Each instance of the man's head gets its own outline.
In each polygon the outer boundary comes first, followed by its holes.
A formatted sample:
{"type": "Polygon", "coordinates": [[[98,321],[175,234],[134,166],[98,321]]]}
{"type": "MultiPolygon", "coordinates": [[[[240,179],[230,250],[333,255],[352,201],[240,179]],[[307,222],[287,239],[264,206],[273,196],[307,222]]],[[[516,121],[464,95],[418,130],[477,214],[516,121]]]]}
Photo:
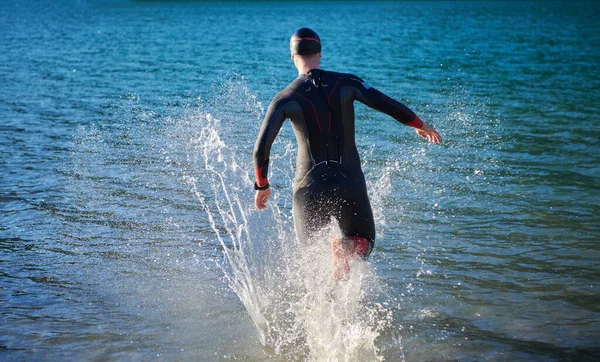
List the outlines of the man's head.
{"type": "Polygon", "coordinates": [[[292,36],[290,40],[290,50],[292,56],[297,55],[303,56],[321,53],[321,42],[319,37],[317,33],[312,30],[308,28],[301,28],[295,32],[292,36]]]}
{"type": "Polygon", "coordinates": [[[293,61],[300,74],[304,74],[309,70],[319,68],[321,53],[321,43],[318,34],[309,28],[301,28],[293,34],[290,40],[290,44],[291,58],[293,61]]]}

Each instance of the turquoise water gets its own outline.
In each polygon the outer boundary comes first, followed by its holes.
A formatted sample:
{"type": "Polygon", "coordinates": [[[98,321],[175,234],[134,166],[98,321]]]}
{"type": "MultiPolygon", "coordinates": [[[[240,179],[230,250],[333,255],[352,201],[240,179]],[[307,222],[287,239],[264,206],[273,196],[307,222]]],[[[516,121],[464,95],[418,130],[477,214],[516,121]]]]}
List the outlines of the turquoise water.
{"type": "Polygon", "coordinates": [[[195,1],[3,1],[0,10],[0,360],[369,361],[596,361],[600,359],[599,259],[600,221],[600,72],[600,7],[594,2],[199,2],[195,1]],[[356,74],[406,104],[443,134],[443,145],[429,145],[387,117],[357,104],[357,137],[377,221],[378,243],[367,265],[357,265],[350,282],[337,291],[328,290],[327,236],[306,251],[295,244],[290,214],[294,143],[291,127],[285,126],[273,150],[272,184],[275,195],[270,210],[259,214],[252,207],[251,151],[263,114],[272,96],[296,76],[286,47],[290,34],[303,25],[317,30],[323,41],[323,68],[356,74]]]}

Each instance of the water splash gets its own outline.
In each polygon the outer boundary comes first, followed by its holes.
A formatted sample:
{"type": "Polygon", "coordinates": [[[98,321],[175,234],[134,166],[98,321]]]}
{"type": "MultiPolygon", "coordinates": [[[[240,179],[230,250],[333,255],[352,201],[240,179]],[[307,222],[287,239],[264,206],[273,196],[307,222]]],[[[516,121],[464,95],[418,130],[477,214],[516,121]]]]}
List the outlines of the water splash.
{"type": "MultiPolygon", "coordinates": [[[[284,127],[272,149],[271,163],[273,192],[267,211],[258,212],[253,205],[253,183],[249,175],[252,168],[252,145],[265,109],[239,77],[219,85],[209,100],[191,99],[185,107],[156,111],[157,105],[146,106],[138,97],[127,98],[117,110],[115,123],[84,126],[77,135],[74,159],[81,179],[76,190],[86,207],[101,210],[100,206],[108,205],[109,225],[126,220],[120,240],[126,241],[126,246],[109,244],[106,248],[133,255],[148,255],[147,246],[161,245],[153,256],[140,261],[142,270],[148,264],[157,265],[169,278],[180,279],[180,274],[192,272],[173,262],[165,251],[166,245],[178,241],[181,256],[192,251],[197,257],[189,268],[206,267],[206,283],[215,283],[214,263],[218,264],[224,279],[243,305],[256,328],[258,339],[271,359],[290,361],[383,361],[382,349],[401,349],[401,344],[395,335],[397,326],[386,304],[387,297],[372,264],[354,261],[349,280],[336,287],[332,280],[332,269],[329,240],[340,233],[335,223],[308,245],[299,245],[296,240],[291,212],[291,189],[296,148],[288,125],[284,127]],[[239,127],[240,123],[249,124],[254,119],[254,127],[239,127]],[[119,197],[132,194],[137,197],[119,197]]],[[[385,222],[382,204],[391,191],[391,175],[398,170],[399,164],[379,166],[368,183],[379,235],[385,222]]]]}
{"type": "MultiPolygon", "coordinates": [[[[183,142],[180,147],[171,147],[185,152],[186,166],[181,178],[190,188],[205,212],[215,236],[223,252],[223,258],[219,264],[231,289],[236,293],[257,328],[260,341],[269,352],[285,360],[320,361],[371,361],[382,360],[376,339],[384,332],[389,334],[393,321],[392,313],[381,304],[375,302],[380,296],[379,285],[376,273],[370,264],[359,261],[353,261],[349,280],[336,286],[332,279],[332,270],[329,240],[340,232],[335,223],[308,245],[299,245],[295,238],[290,209],[291,195],[288,191],[292,181],[294,149],[292,142],[284,137],[273,147],[272,168],[279,174],[271,180],[283,177],[284,181],[275,181],[275,193],[267,211],[259,212],[254,209],[252,183],[248,173],[251,168],[250,149],[230,140],[233,126],[204,109],[194,115],[180,119],[169,132],[174,141],[183,142]]],[[[379,191],[373,201],[378,202],[390,191],[389,170],[384,167],[383,174],[372,184],[379,191]]],[[[256,104],[246,104],[240,111],[247,114],[258,114],[262,112],[256,104]]],[[[375,207],[378,223],[383,223],[382,213],[375,207]]],[[[237,92],[247,92],[246,88],[237,84],[237,92]]]]}

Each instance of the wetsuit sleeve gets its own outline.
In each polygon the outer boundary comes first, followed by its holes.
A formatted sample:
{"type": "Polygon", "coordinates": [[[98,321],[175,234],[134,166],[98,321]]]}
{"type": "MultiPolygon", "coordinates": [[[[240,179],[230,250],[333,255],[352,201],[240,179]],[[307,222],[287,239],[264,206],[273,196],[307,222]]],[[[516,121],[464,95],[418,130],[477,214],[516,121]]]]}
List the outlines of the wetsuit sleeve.
{"type": "Polygon", "coordinates": [[[354,81],[355,93],[355,97],[357,100],[374,109],[389,115],[403,124],[416,128],[420,128],[424,125],[422,121],[413,111],[403,104],[386,95],[374,88],[366,82],[357,77],[353,76],[351,79],[354,81]]]}
{"type": "Polygon", "coordinates": [[[276,97],[271,103],[266,114],[256,141],[253,154],[254,160],[254,167],[256,182],[258,186],[264,186],[268,184],[268,178],[267,180],[270,150],[273,143],[286,117],[283,109],[281,100],[276,97]]]}

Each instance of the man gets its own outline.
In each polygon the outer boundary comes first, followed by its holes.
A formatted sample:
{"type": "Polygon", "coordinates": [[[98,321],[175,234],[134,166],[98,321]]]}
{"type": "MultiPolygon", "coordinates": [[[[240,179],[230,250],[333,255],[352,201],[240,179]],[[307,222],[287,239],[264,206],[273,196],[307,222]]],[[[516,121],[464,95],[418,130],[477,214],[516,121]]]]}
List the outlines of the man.
{"type": "Polygon", "coordinates": [[[291,58],[300,75],[272,99],[254,147],[255,187],[255,205],[260,210],[265,209],[270,195],[269,183],[267,178],[270,149],[285,119],[290,119],[298,144],[296,171],[293,189],[293,214],[296,232],[300,242],[310,242],[311,237],[329,223],[331,217],[336,217],[344,239],[332,240],[332,248],[335,280],[345,279],[349,271],[348,260],[355,255],[367,259],[374,245],[375,235],[374,221],[359,157],[355,142],[355,119],[353,102],[357,100],[376,110],[387,114],[404,124],[415,128],[417,134],[432,143],[439,143],[441,139],[437,131],[424,123],[408,107],[376,90],[363,80],[351,74],[336,73],[320,69],[321,40],[315,31],[304,27],[293,34],[290,41],[291,58]]]}

